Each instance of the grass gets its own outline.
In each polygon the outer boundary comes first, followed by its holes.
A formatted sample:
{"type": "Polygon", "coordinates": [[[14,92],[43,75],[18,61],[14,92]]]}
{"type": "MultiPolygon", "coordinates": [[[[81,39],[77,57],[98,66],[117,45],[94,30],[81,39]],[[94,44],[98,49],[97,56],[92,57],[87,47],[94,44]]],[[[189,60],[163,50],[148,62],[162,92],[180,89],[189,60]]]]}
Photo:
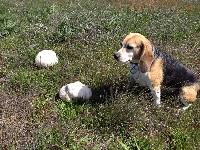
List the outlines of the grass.
{"type": "Polygon", "coordinates": [[[199,96],[196,103],[186,112],[179,112],[177,97],[163,93],[161,108],[156,108],[153,104],[148,90],[135,85],[130,84],[128,77],[129,71],[127,66],[118,64],[114,61],[112,55],[120,47],[119,43],[128,32],[139,32],[145,35],[159,48],[169,53],[199,74],[200,40],[200,24],[199,17],[200,3],[196,1],[187,2],[181,1],[173,1],[174,7],[167,5],[163,6],[167,2],[163,0],[156,4],[152,0],[153,4],[145,5],[141,2],[125,1],[112,1],[106,0],[97,2],[92,0],[60,1],[20,1],[2,1],[0,5],[0,103],[0,112],[1,138],[0,149],[104,149],[175,149],[198,149],[200,145],[200,131],[199,96]],[[64,84],[78,80],[92,87],[93,97],[89,102],[69,103],[60,100],[57,95],[59,89],[64,84]],[[35,54],[44,49],[52,49],[59,55],[59,64],[48,69],[38,68],[34,65],[35,54]]]}

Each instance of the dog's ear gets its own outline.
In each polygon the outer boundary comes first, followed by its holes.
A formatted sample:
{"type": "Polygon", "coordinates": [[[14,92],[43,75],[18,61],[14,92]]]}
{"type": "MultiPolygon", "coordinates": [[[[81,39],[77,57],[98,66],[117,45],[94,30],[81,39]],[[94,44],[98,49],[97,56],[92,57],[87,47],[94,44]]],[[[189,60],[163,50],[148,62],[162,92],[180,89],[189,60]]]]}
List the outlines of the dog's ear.
{"type": "Polygon", "coordinates": [[[139,63],[140,71],[143,73],[150,71],[150,69],[153,59],[153,55],[152,48],[153,48],[150,42],[145,42],[147,41],[143,42],[142,42],[140,47],[141,47],[142,54],[140,58],[139,63]]]}

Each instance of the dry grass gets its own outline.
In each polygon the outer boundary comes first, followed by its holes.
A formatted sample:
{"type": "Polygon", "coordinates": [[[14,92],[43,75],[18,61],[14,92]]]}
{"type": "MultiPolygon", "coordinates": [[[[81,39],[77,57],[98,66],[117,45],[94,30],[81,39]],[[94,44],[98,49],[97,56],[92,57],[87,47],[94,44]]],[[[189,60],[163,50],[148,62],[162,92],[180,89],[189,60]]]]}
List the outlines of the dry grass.
{"type": "Polygon", "coordinates": [[[155,9],[181,9],[185,10],[190,11],[198,10],[199,8],[199,4],[198,2],[194,0],[194,1],[175,0],[123,0],[125,1],[117,0],[113,1],[111,0],[113,3],[121,7],[122,6],[129,6],[134,8],[138,10],[150,9],[154,10],[155,9]]]}
{"type": "Polygon", "coordinates": [[[0,116],[0,121],[1,131],[0,129],[1,137],[1,141],[4,143],[1,143],[2,149],[12,148],[13,147],[22,149],[26,148],[28,144],[32,143],[33,139],[33,135],[34,129],[28,121],[28,117],[30,114],[32,110],[30,104],[30,99],[21,97],[15,97],[1,93],[0,94],[1,99],[0,116]]]}

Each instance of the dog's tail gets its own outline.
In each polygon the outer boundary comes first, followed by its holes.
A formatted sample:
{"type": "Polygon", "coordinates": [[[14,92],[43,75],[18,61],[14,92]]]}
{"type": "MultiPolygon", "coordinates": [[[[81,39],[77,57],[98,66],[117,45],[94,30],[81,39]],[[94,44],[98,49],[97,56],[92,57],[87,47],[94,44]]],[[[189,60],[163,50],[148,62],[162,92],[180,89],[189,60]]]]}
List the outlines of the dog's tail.
{"type": "Polygon", "coordinates": [[[199,98],[200,94],[200,83],[198,82],[195,84],[194,85],[197,92],[197,95],[199,98]]]}
{"type": "Polygon", "coordinates": [[[199,90],[200,92],[200,83],[196,83],[195,86],[195,87],[198,93],[199,90]]]}
{"type": "Polygon", "coordinates": [[[193,102],[196,101],[198,92],[200,90],[200,86],[199,83],[195,82],[197,83],[195,83],[191,85],[182,87],[181,93],[181,97],[187,101],[189,102],[193,102]]]}
{"type": "Polygon", "coordinates": [[[198,82],[196,86],[197,92],[197,96],[200,97],[200,83],[198,82]]]}

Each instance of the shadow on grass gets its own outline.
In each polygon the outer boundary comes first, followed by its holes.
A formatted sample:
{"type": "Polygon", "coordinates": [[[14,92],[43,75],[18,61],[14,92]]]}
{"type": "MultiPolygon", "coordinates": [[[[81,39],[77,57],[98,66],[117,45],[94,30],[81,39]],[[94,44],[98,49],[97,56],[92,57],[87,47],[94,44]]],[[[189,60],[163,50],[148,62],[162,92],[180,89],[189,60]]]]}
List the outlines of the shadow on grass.
{"type": "MultiPolygon", "coordinates": [[[[146,98],[144,99],[152,103],[152,95],[149,88],[140,86],[138,84],[133,81],[129,81],[128,78],[126,80],[118,81],[120,82],[113,83],[113,81],[107,81],[102,83],[97,87],[92,89],[93,93],[90,103],[95,104],[102,104],[111,102],[116,99],[118,95],[127,94],[132,95],[130,96],[134,98],[136,97],[140,100],[146,98]]],[[[173,105],[176,100],[178,102],[179,89],[172,89],[163,87],[161,93],[161,99],[163,103],[168,103],[171,105],[173,105]]]]}
{"type": "Polygon", "coordinates": [[[92,129],[98,133],[107,134],[112,134],[123,136],[126,140],[132,136],[128,133],[135,133],[135,135],[142,135],[153,136],[160,135],[168,131],[168,126],[174,126],[181,116],[181,113],[177,113],[179,108],[175,108],[179,102],[176,97],[176,93],[170,92],[166,90],[163,90],[161,106],[163,107],[159,108],[153,104],[152,96],[149,90],[143,87],[141,87],[133,83],[132,84],[127,81],[122,81],[116,84],[110,84],[102,85],[95,89],[93,89],[95,93],[91,102],[93,107],[91,110],[92,114],[90,119],[84,117],[84,124],[90,129],[92,129]]]}
{"type": "MultiPolygon", "coordinates": [[[[144,87],[140,86],[136,83],[134,81],[130,81],[127,77],[126,79],[119,81],[116,82],[115,80],[107,80],[101,83],[96,87],[91,89],[93,94],[89,101],[85,101],[81,99],[78,99],[74,101],[74,104],[77,105],[90,104],[94,107],[96,107],[96,105],[103,104],[107,104],[111,103],[115,101],[119,95],[127,94],[132,97],[138,99],[138,101],[147,101],[151,103],[153,103],[152,95],[149,88],[144,87]]],[[[179,96],[179,90],[177,89],[175,89],[163,87],[161,93],[161,103],[163,104],[168,103],[165,105],[169,105],[172,108],[176,106],[174,105],[180,105],[179,99],[178,94],[179,96]]],[[[57,93],[55,97],[56,102],[59,98],[59,94],[57,93]]]]}
{"type": "Polygon", "coordinates": [[[147,93],[148,89],[147,89],[143,87],[138,86],[136,83],[132,82],[129,81],[128,78],[123,80],[115,82],[114,80],[112,81],[108,80],[104,82],[103,82],[97,87],[92,89],[93,93],[93,95],[90,102],[92,104],[95,106],[95,105],[102,104],[111,103],[116,100],[119,95],[128,94],[126,93],[131,93],[133,97],[134,97],[138,96],[141,92],[143,93],[147,93]]]}

